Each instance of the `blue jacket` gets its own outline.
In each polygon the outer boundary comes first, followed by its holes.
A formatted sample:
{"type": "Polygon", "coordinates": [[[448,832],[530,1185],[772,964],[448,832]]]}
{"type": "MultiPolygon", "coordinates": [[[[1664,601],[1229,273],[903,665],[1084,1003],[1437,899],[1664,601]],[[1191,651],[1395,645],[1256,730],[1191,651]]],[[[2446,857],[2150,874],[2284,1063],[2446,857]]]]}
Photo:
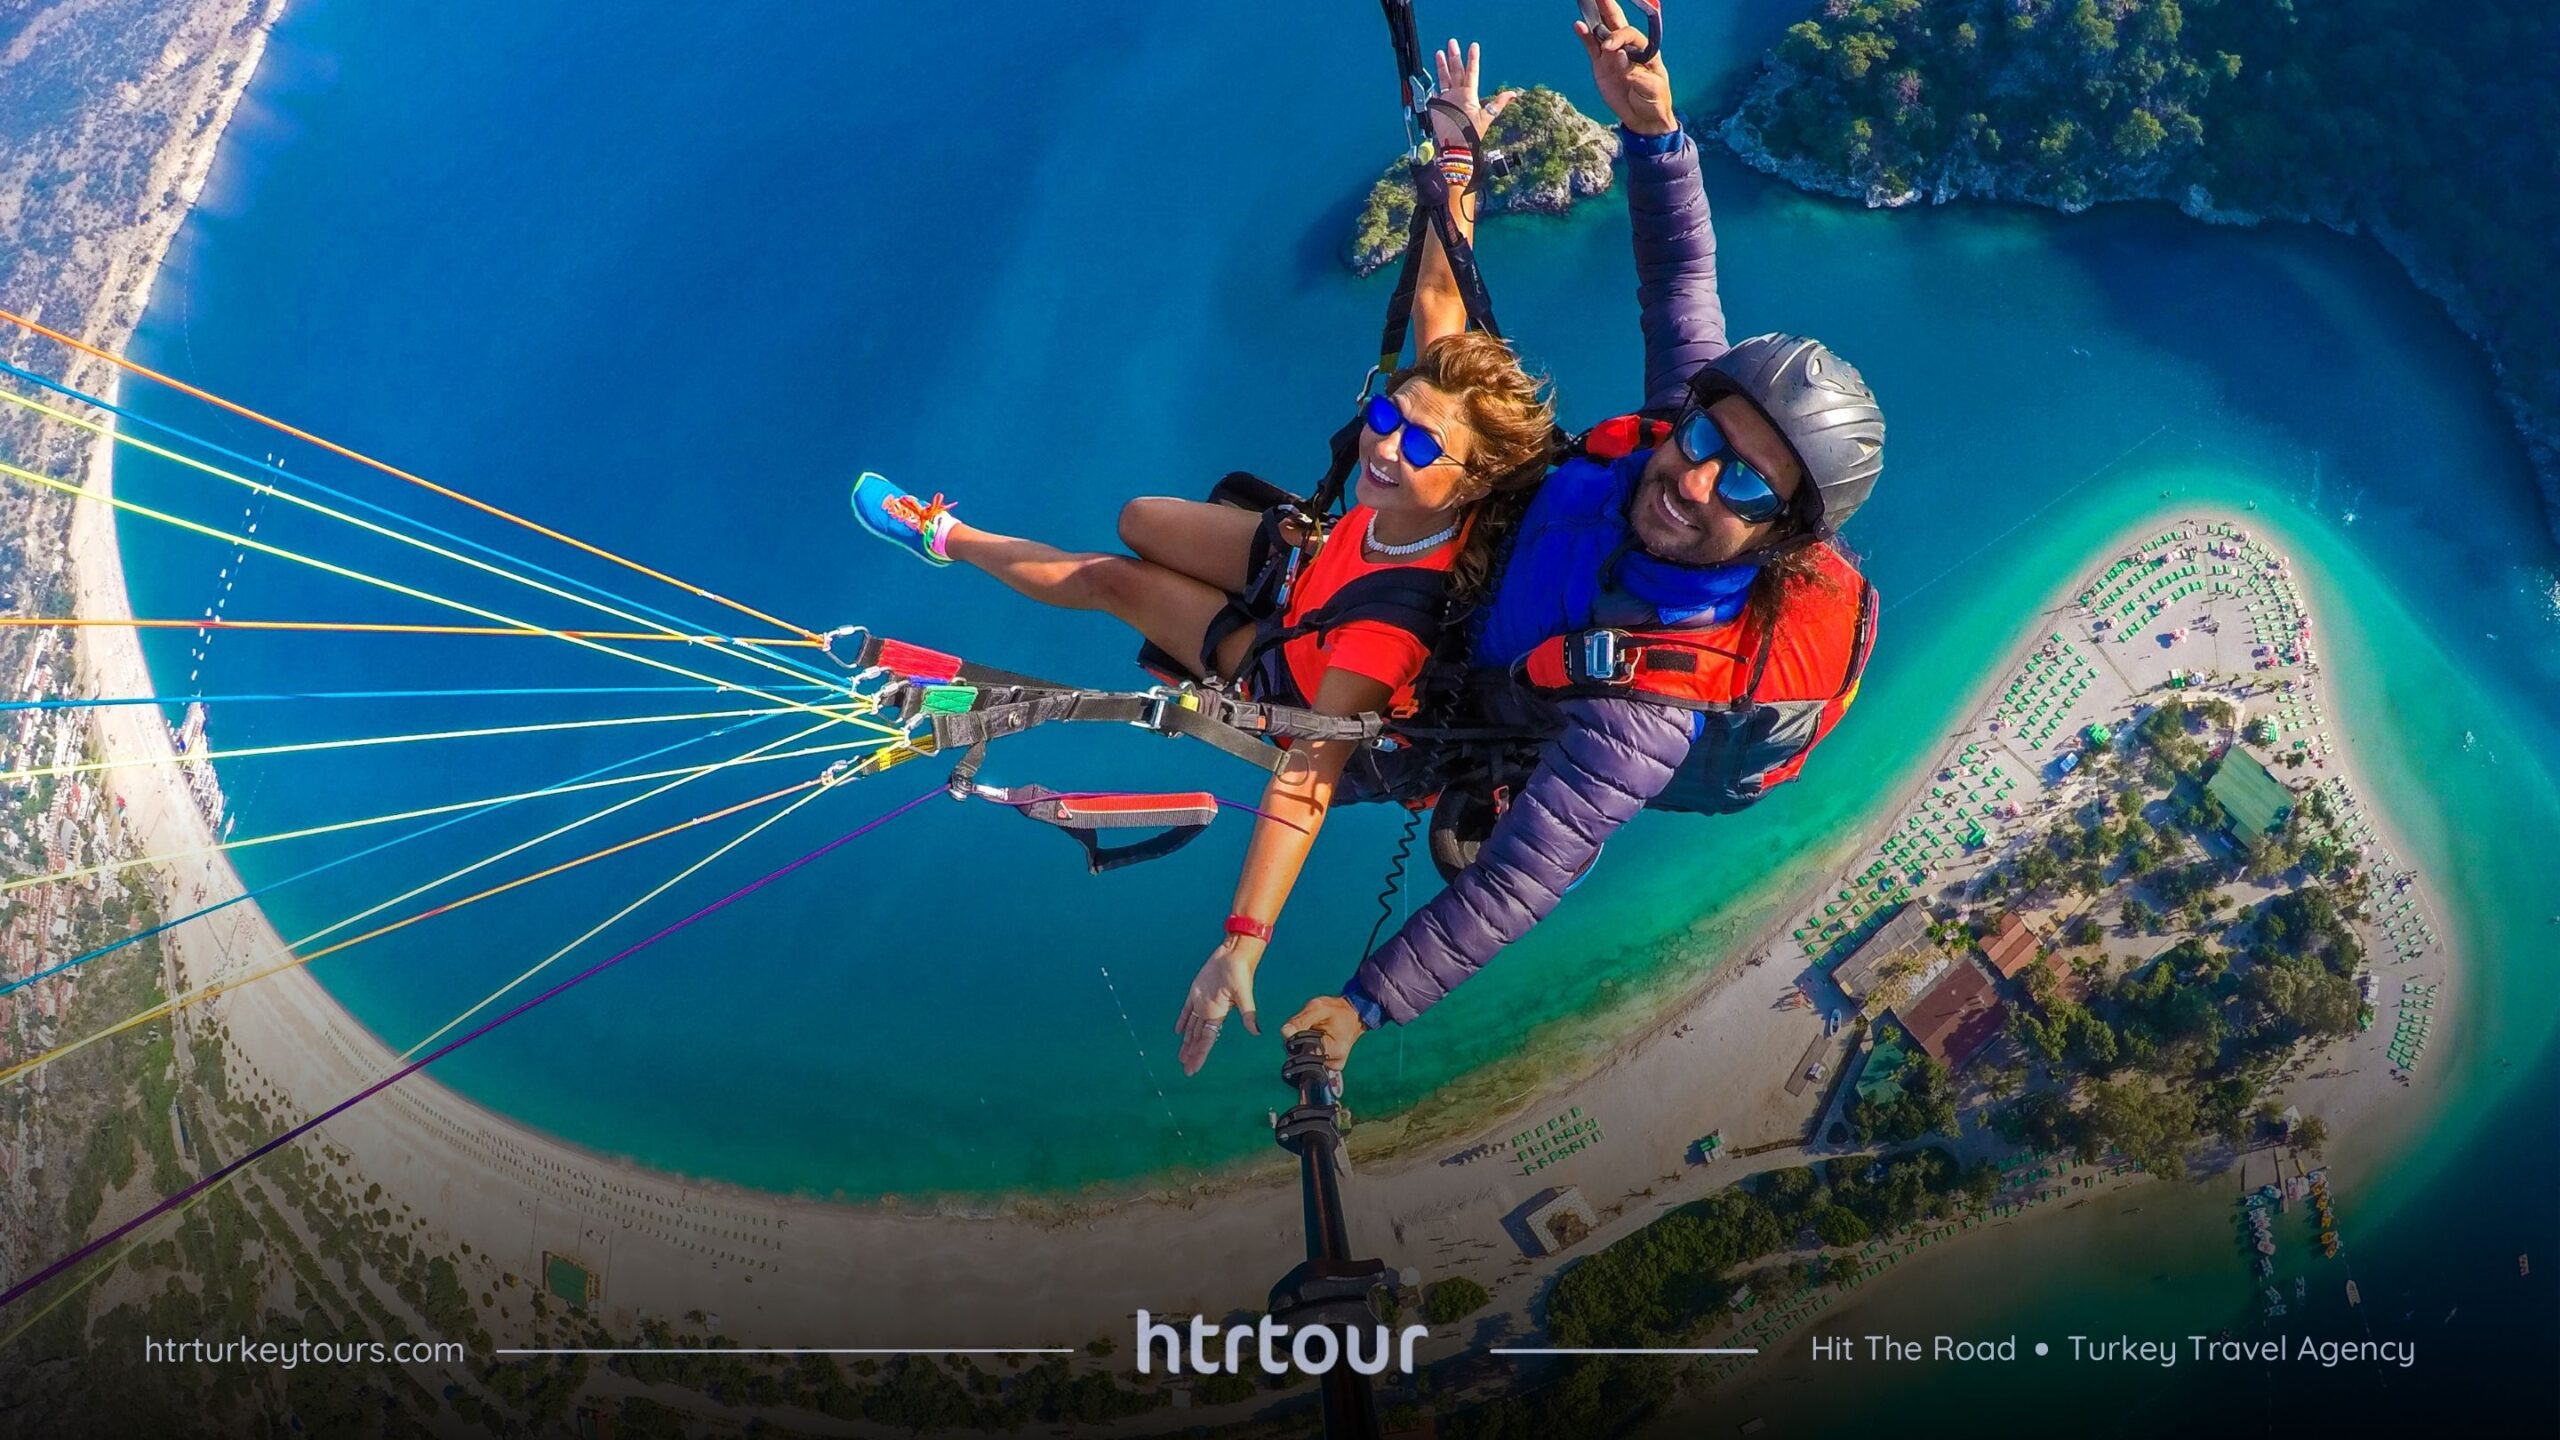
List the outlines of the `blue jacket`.
{"type": "MultiPolygon", "coordinates": [[[[1369,1024],[1411,1021],[1547,915],[1615,831],[1666,788],[1699,734],[1699,717],[1691,711],[1644,700],[1603,697],[1563,700],[1563,725],[1471,864],[1361,965],[1345,991],[1369,1024]]],[[[1645,353],[1645,409],[1668,412],[1682,403],[1690,376],[1729,348],[1716,283],[1715,240],[1695,143],[1677,134],[1666,149],[1632,135],[1624,148],[1645,353]]],[[[1577,522],[1542,497],[1523,524],[1514,555],[1534,549],[1545,526],[1577,522]]],[[[1614,472],[1597,478],[1560,469],[1555,479],[1569,482],[1557,496],[1615,494],[1622,488],[1614,472]]],[[[1520,635],[1484,636],[1498,647],[1522,644],[1520,635]]],[[[1504,623],[1499,593],[1488,628],[1504,623]]],[[[1560,609],[1555,624],[1573,623],[1560,609]]]]}

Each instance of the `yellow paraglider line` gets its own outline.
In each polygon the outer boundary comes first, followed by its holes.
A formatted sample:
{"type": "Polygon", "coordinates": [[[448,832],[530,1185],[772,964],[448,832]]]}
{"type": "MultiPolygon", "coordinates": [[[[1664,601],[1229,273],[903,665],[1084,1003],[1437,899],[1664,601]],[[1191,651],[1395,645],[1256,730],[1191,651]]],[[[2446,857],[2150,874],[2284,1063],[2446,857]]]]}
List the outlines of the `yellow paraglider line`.
{"type": "Polygon", "coordinates": [[[92,1045],[268,977],[305,966],[333,954],[643,845],[827,783],[824,777],[817,777],[706,813],[523,875],[454,901],[438,904],[339,942],[233,977],[214,981],[136,1013],[109,1026],[0,1069],[0,1084],[9,1083],[92,1045]]]}

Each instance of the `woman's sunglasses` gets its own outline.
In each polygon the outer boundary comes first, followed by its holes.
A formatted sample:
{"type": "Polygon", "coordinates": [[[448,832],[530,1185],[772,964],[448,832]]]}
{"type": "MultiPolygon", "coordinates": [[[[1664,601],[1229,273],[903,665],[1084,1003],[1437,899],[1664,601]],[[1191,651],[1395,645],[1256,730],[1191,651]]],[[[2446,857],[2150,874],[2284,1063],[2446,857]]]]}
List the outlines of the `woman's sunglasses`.
{"type": "Polygon", "coordinates": [[[1401,429],[1398,447],[1403,459],[1417,470],[1450,459],[1438,437],[1409,419],[1389,395],[1377,394],[1368,398],[1364,406],[1365,423],[1372,433],[1382,437],[1394,435],[1401,429]]]}
{"type": "Polygon", "coordinates": [[[1757,524],[1775,520],[1785,513],[1788,503],[1767,478],[1741,456],[1704,408],[1691,408],[1684,413],[1674,427],[1672,438],[1682,456],[1694,467],[1715,459],[1721,462],[1714,490],[1723,504],[1745,523],[1757,524]]]}

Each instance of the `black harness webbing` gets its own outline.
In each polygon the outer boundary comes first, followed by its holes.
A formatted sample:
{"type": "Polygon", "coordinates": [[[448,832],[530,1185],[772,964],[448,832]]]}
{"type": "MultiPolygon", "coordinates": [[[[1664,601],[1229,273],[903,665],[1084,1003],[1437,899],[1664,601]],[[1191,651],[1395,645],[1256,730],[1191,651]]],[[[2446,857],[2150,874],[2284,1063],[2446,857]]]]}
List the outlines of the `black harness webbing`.
{"type": "Polygon", "coordinates": [[[1267,653],[1307,634],[1321,635],[1359,621],[1373,621],[1387,624],[1426,640],[1440,629],[1448,606],[1448,572],[1407,566],[1375,571],[1348,582],[1324,604],[1304,614],[1296,623],[1284,623],[1276,613],[1258,626],[1243,666],[1248,671],[1267,653]]]}

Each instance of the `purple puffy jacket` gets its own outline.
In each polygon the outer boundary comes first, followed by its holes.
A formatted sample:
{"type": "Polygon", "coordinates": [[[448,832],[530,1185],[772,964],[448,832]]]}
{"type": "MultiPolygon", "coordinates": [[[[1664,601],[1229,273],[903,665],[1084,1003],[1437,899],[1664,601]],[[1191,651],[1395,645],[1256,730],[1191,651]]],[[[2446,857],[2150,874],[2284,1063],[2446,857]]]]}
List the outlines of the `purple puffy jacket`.
{"type": "MultiPolygon", "coordinates": [[[[1344,992],[1371,1023],[1411,1021],[1544,918],[1616,830],[1666,787],[1698,733],[1698,715],[1684,709],[1633,699],[1583,698],[1563,702],[1564,723],[1470,865],[1361,965],[1344,992]]],[[[1645,138],[1623,134],[1645,354],[1645,409],[1665,412],[1681,405],[1691,376],[1729,348],[1716,282],[1715,240],[1696,147],[1683,133],[1661,154],[1645,138]]]]}

